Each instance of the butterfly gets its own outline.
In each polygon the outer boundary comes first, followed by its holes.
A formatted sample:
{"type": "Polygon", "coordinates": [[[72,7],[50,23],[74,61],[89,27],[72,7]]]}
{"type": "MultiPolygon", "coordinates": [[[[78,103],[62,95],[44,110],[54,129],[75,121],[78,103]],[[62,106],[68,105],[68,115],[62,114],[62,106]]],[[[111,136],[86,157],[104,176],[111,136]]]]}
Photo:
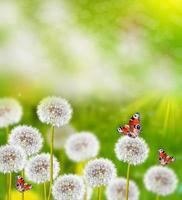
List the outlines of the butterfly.
{"type": "Polygon", "coordinates": [[[175,158],[172,157],[168,155],[167,154],[163,149],[160,149],[158,150],[159,154],[159,160],[161,165],[163,165],[163,166],[175,161],[175,158]]]}
{"type": "Polygon", "coordinates": [[[24,192],[28,190],[32,189],[32,185],[30,184],[25,183],[24,179],[20,176],[18,175],[16,178],[16,189],[20,192],[24,192]]]}
{"type": "Polygon", "coordinates": [[[134,138],[136,138],[139,134],[141,130],[140,119],[140,115],[137,111],[130,119],[128,124],[125,125],[118,128],[117,130],[119,134],[127,135],[128,136],[134,138]]]}

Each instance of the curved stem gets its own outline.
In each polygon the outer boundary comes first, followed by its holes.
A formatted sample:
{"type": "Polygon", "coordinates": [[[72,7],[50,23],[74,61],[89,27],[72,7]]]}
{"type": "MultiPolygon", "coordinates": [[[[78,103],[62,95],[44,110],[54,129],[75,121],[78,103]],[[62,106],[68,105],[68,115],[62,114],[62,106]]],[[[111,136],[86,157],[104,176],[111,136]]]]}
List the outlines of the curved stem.
{"type": "Polygon", "coordinates": [[[100,186],[98,189],[98,200],[101,200],[102,198],[102,190],[100,186]]]}
{"type": "Polygon", "coordinates": [[[125,199],[128,200],[129,188],[129,182],[130,168],[130,164],[128,164],[127,173],[126,187],[125,199]]]}
{"type": "Polygon", "coordinates": [[[44,185],[44,200],[46,200],[47,194],[46,187],[46,183],[42,184],[44,185]]]}
{"type": "Polygon", "coordinates": [[[8,200],[11,200],[11,185],[12,179],[12,175],[13,174],[9,173],[9,177],[8,188],[8,200]]]}
{"type": "Polygon", "coordinates": [[[51,127],[51,131],[50,138],[51,136],[50,140],[51,138],[50,142],[51,140],[50,145],[50,184],[49,191],[48,200],[52,199],[51,198],[51,193],[53,181],[53,156],[54,142],[54,126],[51,127]]]}
{"type": "Polygon", "coordinates": [[[159,196],[160,197],[157,193],[156,198],[156,200],[159,200],[159,196]]]}
{"type": "MultiPolygon", "coordinates": [[[[21,199],[24,200],[24,192],[22,192],[21,195],[21,199]]],[[[23,168],[21,175],[23,179],[24,177],[24,169],[23,168]]]]}

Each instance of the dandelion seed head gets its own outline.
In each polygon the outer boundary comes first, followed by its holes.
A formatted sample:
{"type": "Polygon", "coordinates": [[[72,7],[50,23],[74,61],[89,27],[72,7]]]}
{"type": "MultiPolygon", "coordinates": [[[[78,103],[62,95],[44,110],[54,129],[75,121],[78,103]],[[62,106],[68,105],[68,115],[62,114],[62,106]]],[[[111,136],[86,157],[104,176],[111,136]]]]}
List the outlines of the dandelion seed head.
{"type": "MultiPolygon", "coordinates": [[[[116,178],[108,185],[106,191],[106,195],[108,200],[112,200],[125,199],[126,185],[126,179],[124,178],[116,178]]],[[[138,200],[139,198],[139,191],[138,187],[134,181],[130,180],[129,185],[129,193],[128,200],[138,200]]]]}
{"type": "Polygon", "coordinates": [[[121,137],[118,141],[115,146],[115,151],[117,158],[121,161],[126,162],[132,165],[137,165],[142,164],[146,160],[148,156],[149,150],[148,146],[144,139],[140,138],[121,137]]]}
{"type": "Polygon", "coordinates": [[[21,120],[22,114],[22,108],[18,101],[12,98],[1,98],[0,101],[0,128],[9,127],[7,126],[15,124],[17,123],[21,120]]]}
{"type": "MultiPolygon", "coordinates": [[[[38,183],[43,183],[50,180],[50,154],[46,153],[42,153],[37,155],[29,159],[25,167],[25,174],[27,178],[31,181],[40,184],[38,183]]],[[[53,179],[54,179],[58,176],[60,169],[59,164],[56,158],[54,156],[53,158],[53,179]]]]}
{"type": "Polygon", "coordinates": [[[79,176],[70,174],[71,175],[65,175],[58,177],[55,181],[53,185],[52,192],[53,196],[55,200],[82,200],[84,196],[85,191],[84,182],[83,184],[83,179],[80,177],[79,176]]]}
{"type": "Polygon", "coordinates": [[[76,162],[81,162],[96,157],[100,149],[99,142],[95,135],[89,132],[82,132],[70,136],[67,140],[65,146],[66,153],[70,159],[76,162]]]}
{"type": "Polygon", "coordinates": [[[144,183],[147,189],[148,190],[159,195],[164,196],[168,195],[174,192],[177,186],[178,180],[176,175],[174,171],[171,169],[167,167],[159,166],[154,166],[150,168],[149,168],[146,173],[144,177],[144,183]]]}
{"type": "Polygon", "coordinates": [[[13,145],[4,145],[0,147],[0,172],[7,173],[13,172],[17,172],[21,171],[24,167],[26,160],[26,155],[24,151],[21,147],[13,145]]]}
{"type": "Polygon", "coordinates": [[[38,106],[37,111],[38,116],[41,122],[53,125],[54,126],[59,127],[63,125],[68,123],[71,118],[72,114],[72,109],[70,105],[67,100],[64,99],[59,97],[54,97],[47,97],[42,100],[38,106]]]}
{"type": "Polygon", "coordinates": [[[22,126],[18,126],[13,129],[12,130],[10,135],[9,136],[9,144],[12,145],[17,145],[23,148],[27,155],[29,156],[39,152],[42,147],[43,140],[41,135],[37,128],[30,127],[32,126],[20,125],[22,126]]]}
{"type": "Polygon", "coordinates": [[[100,159],[95,159],[88,162],[89,163],[85,166],[84,173],[85,179],[87,183],[90,187],[98,187],[108,185],[109,182],[114,178],[115,178],[116,174],[116,169],[114,165],[110,160],[102,158],[98,158],[100,159]]]}

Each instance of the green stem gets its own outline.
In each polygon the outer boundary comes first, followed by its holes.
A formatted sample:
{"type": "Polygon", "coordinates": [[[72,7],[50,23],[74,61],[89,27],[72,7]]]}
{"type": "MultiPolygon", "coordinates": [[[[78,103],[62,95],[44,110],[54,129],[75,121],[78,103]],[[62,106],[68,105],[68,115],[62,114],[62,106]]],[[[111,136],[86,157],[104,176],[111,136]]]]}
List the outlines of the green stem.
{"type": "Polygon", "coordinates": [[[159,196],[160,197],[157,193],[156,198],[156,200],[159,200],[159,196]]]}
{"type": "Polygon", "coordinates": [[[85,188],[84,200],[87,200],[87,185],[85,188]]]}
{"type": "MultiPolygon", "coordinates": [[[[24,192],[22,192],[21,195],[21,199],[24,200],[24,192]]],[[[22,178],[24,178],[24,168],[21,173],[22,178]]]]}
{"type": "Polygon", "coordinates": [[[49,191],[48,200],[52,199],[51,198],[51,193],[53,181],[53,156],[54,142],[54,126],[51,127],[51,131],[50,138],[51,136],[50,140],[51,138],[50,142],[51,140],[50,145],[50,184],[49,191]]]}
{"type": "Polygon", "coordinates": [[[100,186],[98,189],[98,200],[101,200],[102,198],[102,190],[100,186]]]}
{"type": "Polygon", "coordinates": [[[9,133],[9,127],[7,125],[6,130],[6,135],[7,141],[8,143],[9,133]]]}
{"type": "Polygon", "coordinates": [[[60,155],[59,153],[60,158],[60,162],[62,165],[60,166],[62,166],[61,170],[61,174],[64,174],[64,149],[61,148],[60,151],[60,155]]]}
{"type": "Polygon", "coordinates": [[[47,194],[46,187],[46,183],[42,184],[44,185],[44,200],[46,200],[47,194]]]}
{"type": "MultiPolygon", "coordinates": [[[[6,136],[6,140],[8,143],[9,132],[9,128],[8,125],[5,129],[6,136]]],[[[6,181],[7,187],[9,192],[9,174],[7,174],[6,181]]],[[[9,200],[9,193],[8,191],[7,200],[9,200]]]]}
{"type": "Polygon", "coordinates": [[[129,182],[130,168],[130,164],[128,164],[127,173],[126,187],[126,190],[125,199],[128,200],[129,188],[129,182]]]}
{"type": "Polygon", "coordinates": [[[13,174],[9,173],[9,177],[7,178],[9,178],[8,187],[8,200],[11,200],[11,185],[12,179],[12,175],[13,174]]]}

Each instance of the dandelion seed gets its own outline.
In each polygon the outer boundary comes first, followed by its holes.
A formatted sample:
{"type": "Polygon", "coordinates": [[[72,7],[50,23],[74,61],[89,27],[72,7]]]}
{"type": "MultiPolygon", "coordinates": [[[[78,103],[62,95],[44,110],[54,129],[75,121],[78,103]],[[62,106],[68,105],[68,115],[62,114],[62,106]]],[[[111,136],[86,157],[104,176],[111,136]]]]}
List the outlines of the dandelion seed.
{"type": "Polygon", "coordinates": [[[81,132],[70,136],[67,140],[65,146],[66,153],[70,159],[76,162],[82,162],[86,160],[88,160],[97,156],[98,153],[100,148],[98,139],[97,138],[95,135],[89,132],[81,132]]]}
{"type": "Polygon", "coordinates": [[[85,167],[84,171],[84,175],[87,183],[90,187],[98,187],[108,185],[110,181],[114,178],[115,178],[116,174],[116,169],[114,165],[110,160],[102,158],[98,158],[100,159],[96,159],[89,161],[85,167]]]}
{"type": "Polygon", "coordinates": [[[30,126],[22,125],[23,126],[18,126],[13,129],[12,130],[9,137],[9,144],[12,145],[17,145],[23,148],[28,156],[32,155],[39,152],[42,147],[43,140],[41,135],[38,129],[34,128],[30,126]]]}
{"type": "Polygon", "coordinates": [[[147,189],[148,190],[159,195],[164,196],[168,195],[174,192],[177,187],[177,183],[178,183],[177,177],[174,171],[171,169],[167,167],[158,166],[154,166],[150,168],[149,168],[146,173],[144,177],[144,182],[145,186],[147,189]]]}
{"type": "MultiPolygon", "coordinates": [[[[126,189],[126,179],[124,178],[116,178],[108,185],[106,191],[106,195],[108,200],[112,200],[125,199],[126,189]]],[[[131,180],[130,179],[129,190],[128,200],[138,200],[139,198],[139,190],[135,182],[131,180]]]]}
{"type": "Polygon", "coordinates": [[[43,99],[38,106],[37,111],[38,116],[41,122],[53,125],[54,126],[59,127],[63,125],[68,123],[71,118],[72,114],[72,109],[70,105],[66,100],[59,97],[56,97],[52,96],[54,97],[48,97],[43,99]]]}
{"type": "Polygon", "coordinates": [[[4,128],[17,123],[21,120],[22,114],[22,108],[18,101],[12,98],[1,98],[0,101],[0,128],[4,128]]]}
{"type": "Polygon", "coordinates": [[[117,158],[121,161],[126,162],[129,164],[133,165],[137,165],[141,164],[146,160],[148,156],[149,150],[147,143],[143,140],[145,139],[139,138],[121,137],[118,141],[115,146],[115,151],[117,158]]]}
{"type": "Polygon", "coordinates": [[[83,200],[85,189],[84,185],[83,180],[82,178],[76,175],[65,175],[63,176],[61,178],[61,176],[56,179],[53,185],[52,193],[55,200],[83,200]]]}
{"type": "Polygon", "coordinates": [[[0,172],[6,173],[17,172],[21,171],[24,167],[26,160],[26,155],[24,151],[21,147],[13,145],[4,145],[0,147],[0,172]]]}
{"type": "MultiPolygon", "coordinates": [[[[32,157],[27,163],[25,167],[25,175],[29,180],[39,184],[39,183],[43,183],[50,180],[50,154],[46,153],[42,153],[32,157]]],[[[59,164],[56,158],[54,156],[53,158],[53,179],[54,179],[58,176],[60,169],[59,164]]]]}

